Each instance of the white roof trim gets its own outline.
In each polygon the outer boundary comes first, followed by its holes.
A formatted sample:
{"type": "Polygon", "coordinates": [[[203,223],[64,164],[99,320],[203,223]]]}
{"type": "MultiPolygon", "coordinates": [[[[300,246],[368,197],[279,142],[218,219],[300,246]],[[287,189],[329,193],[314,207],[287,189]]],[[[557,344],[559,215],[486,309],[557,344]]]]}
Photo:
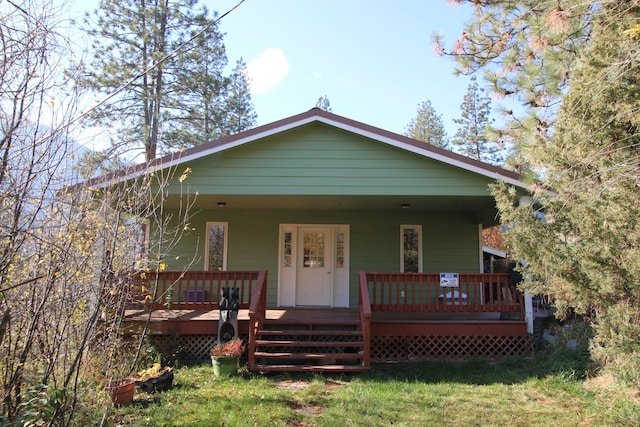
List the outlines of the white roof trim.
{"type": "MultiPolygon", "coordinates": [[[[313,114],[306,117],[302,117],[297,120],[286,123],[276,127],[267,126],[263,131],[256,133],[251,133],[245,137],[233,138],[230,142],[212,147],[205,150],[198,150],[190,154],[174,153],[174,157],[166,156],[169,160],[152,166],[146,169],[138,169],[117,177],[116,181],[128,180],[158,170],[177,166],[183,163],[195,160],[266,137],[316,121],[359,135],[376,140],[401,149],[463,169],[495,180],[499,180],[523,188],[528,188],[527,184],[522,181],[501,174],[445,155],[408,144],[398,139],[387,136],[380,133],[336,120],[317,114],[313,114]]],[[[99,186],[111,185],[108,183],[103,183],[99,186]]]]}

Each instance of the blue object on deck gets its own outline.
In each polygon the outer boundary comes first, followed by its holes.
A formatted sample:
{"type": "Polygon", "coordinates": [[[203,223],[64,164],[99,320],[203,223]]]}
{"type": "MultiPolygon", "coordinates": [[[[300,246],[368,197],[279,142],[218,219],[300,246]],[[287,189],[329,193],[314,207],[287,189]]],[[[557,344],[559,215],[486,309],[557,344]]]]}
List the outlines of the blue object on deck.
{"type": "Polygon", "coordinates": [[[186,291],[187,290],[183,291],[183,301],[187,303],[202,303],[204,302],[207,295],[205,290],[190,290],[186,291]]]}

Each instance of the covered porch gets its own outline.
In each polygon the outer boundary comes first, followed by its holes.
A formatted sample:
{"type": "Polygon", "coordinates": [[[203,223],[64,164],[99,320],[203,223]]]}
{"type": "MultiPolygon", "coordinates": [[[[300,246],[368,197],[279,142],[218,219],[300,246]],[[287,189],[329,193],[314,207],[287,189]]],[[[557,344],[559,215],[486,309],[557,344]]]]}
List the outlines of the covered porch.
{"type": "Polygon", "coordinates": [[[188,361],[207,360],[209,348],[217,341],[220,324],[221,295],[224,289],[238,289],[237,333],[248,343],[247,365],[251,371],[356,371],[369,369],[371,362],[435,359],[462,359],[472,357],[494,358],[532,352],[532,343],[525,320],[524,297],[509,282],[509,274],[458,274],[455,282],[443,283],[440,273],[358,273],[358,306],[350,308],[325,308],[267,307],[267,271],[243,272],[164,271],[144,274],[132,282],[131,300],[123,322],[123,329],[131,334],[146,326],[152,340],[159,348],[171,351],[180,348],[182,358],[188,361]]]}

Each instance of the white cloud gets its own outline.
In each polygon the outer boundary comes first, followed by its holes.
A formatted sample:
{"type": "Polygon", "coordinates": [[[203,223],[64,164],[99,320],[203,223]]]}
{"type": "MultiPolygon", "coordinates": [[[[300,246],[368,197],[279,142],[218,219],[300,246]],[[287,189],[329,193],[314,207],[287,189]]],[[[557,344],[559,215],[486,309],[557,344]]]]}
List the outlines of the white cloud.
{"type": "Polygon", "coordinates": [[[282,82],[289,72],[290,65],[280,48],[267,48],[255,59],[248,63],[246,71],[250,79],[250,84],[252,93],[257,94],[263,94],[268,92],[282,82]]]}

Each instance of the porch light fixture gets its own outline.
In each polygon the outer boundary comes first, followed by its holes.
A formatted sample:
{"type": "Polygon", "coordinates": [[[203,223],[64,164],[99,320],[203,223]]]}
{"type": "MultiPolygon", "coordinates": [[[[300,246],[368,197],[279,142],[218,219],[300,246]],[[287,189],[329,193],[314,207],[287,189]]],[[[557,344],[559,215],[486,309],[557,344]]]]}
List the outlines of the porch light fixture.
{"type": "Polygon", "coordinates": [[[217,207],[222,209],[223,208],[227,207],[226,206],[226,202],[217,202],[217,207]]]}
{"type": "Polygon", "coordinates": [[[411,204],[405,203],[403,204],[402,204],[399,206],[403,209],[409,209],[411,206],[411,204]]]}

